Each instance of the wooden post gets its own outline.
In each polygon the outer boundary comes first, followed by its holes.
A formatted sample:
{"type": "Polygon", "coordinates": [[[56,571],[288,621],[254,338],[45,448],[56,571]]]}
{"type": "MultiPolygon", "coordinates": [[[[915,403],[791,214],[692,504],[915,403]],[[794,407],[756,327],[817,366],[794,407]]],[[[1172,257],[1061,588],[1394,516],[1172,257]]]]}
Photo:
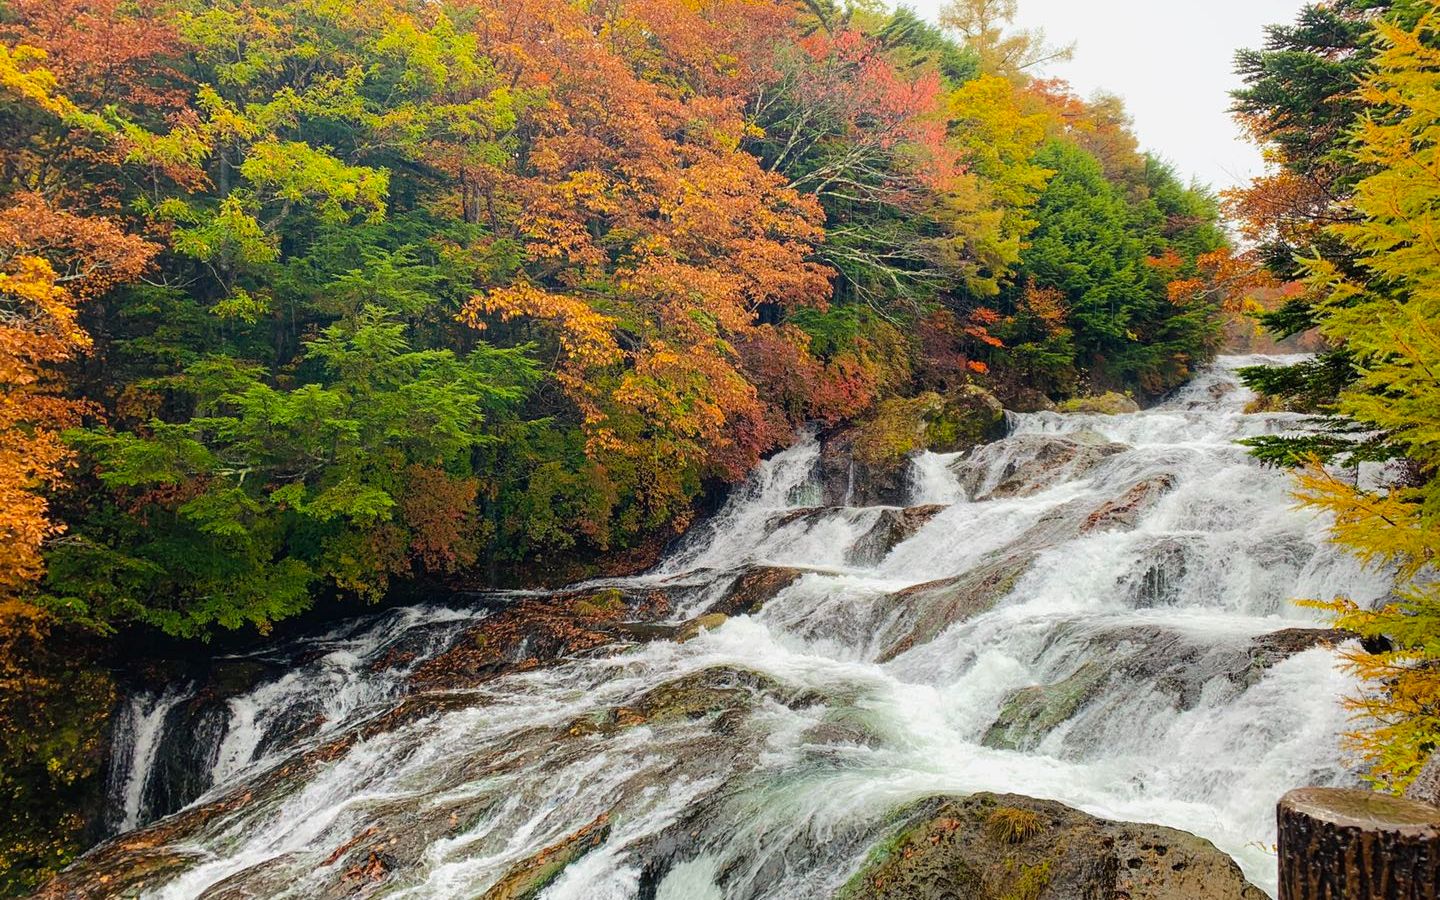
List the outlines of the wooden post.
{"type": "Polygon", "coordinates": [[[1289,792],[1278,806],[1279,900],[1437,900],[1440,896],[1440,807],[1367,791],[1320,788],[1307,788],[1289,792]]]}

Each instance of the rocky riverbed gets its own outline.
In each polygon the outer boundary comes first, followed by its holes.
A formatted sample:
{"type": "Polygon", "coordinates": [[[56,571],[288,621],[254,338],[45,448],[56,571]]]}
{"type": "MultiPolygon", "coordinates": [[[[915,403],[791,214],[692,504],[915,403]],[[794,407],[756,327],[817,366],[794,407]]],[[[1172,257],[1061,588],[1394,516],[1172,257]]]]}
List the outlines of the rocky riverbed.
{"type": "MultiPolygon", "coordinates": [[[[1273,886],[1273,802],[1290,786],[1352,782],[1338,748],[1347,678],[1334,663],[1344,640],[1289,602],[1295,596],[1383,597],[1387,585],[1326,545],[1324,522],[1292,508],[1285,476],[1256,466],[1233,439],[1303,427],[1298,416],[1249,413],[1229,359],[1156,408],[1140,412],[1118,403],[1009,415],[1000,440],[950,453],[909,450],[897,462],[867,455],[856,435],[806,440],[770,461],[729,505],[648,573],[551,592],[476,595],[381,613],[255,654],[219,659],[205,671],[126,701],[111,778],[111,837],[48,886],[42,896],[632,898],[1256,898],[1273,886]]],[[[951,438],[944,405],[926,401],[915,426],[951,438]]]]}

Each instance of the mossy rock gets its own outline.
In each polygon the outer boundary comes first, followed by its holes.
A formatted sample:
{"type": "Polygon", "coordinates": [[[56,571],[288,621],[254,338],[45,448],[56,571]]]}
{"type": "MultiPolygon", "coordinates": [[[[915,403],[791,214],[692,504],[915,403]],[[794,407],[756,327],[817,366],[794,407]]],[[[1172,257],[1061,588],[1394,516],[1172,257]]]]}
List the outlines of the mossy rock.
{"type": "Polygon", "coordinates": [[[871,467],[897,463],[918,452],[929,450],[940,453],[960,452],[1003,437],[1006,432],[1006,415],[1003,405],[989,392],[975,385],[967,385],[947,395],[928,392],[913,398],[897,398],[882,402],[874,417],[862,425],[854,441],[854,457],[857,462],[871,467]]]}
{"type": "Polygon", "coordinates": [[[749,670],[726,667],[717,667],[693,673],[651,689],[624,706],[600,710],[571,724],[568,729],[572,735],[611,734],[633,727],[662,725],[685,721],[707,721],[712,730],[729,733],[763,696],[772,696],[784,702],[803,699],[789,696],[779,683],[768,677],[749,670]]]}
{"type": "Polygon", "coordinates": [[[1139,412],[1141,407],[1132,397],[1116,392],[1109,392],[1097,395],[1073,398],[1058,405],[1058,411],[1065,413],[1083,413],[1109,415],[1118,415],[1139,412]]]}
{"type": "Polygon", "coordinates": [[[583,617],[600,619],[611,618],[621,615],[627,611],[625,596],[619,589],[610,588],[601,590],[593,594],[575,600],[572,607],[575,613],[583,617]]]}
{"type": "Polygon", "coordinates": [[[1006,412],[1000,401],[989,392],[975,385],[967,385],[945,397],[938,414],[930,419],[927,424],[925,449],[940,453],[962,452],[1004,437],[1008,430],[1006,412]]]}
{"type": "Polygon", "coordinates": [[[482,900],[533,900],[560,876],[567,867],[603,843],[610,834],[609,815],[602,815],[595,820],[570,836],[512,867],[501,880],[484,894],[482,900]]]}
{"type": "Polygon", "coordinates": [[[1057,683],[1023,688],[1010,695],[983,739],[984,745],[998,749],[1030,750],[1049,732],[1072,717],[1097,694],[1110,676],[1106,665],[1092,660],[1085,663],[1071,676],[1057,683]]]}
{"type": "Polygon", "coordinates": [[[897,463],[927,447],[930,421],[943,413],[944,401],[938,394],[926,393],[914,398],[893,398],[882,402],[871,419],[861,424],[853,443],[854,460],[858,463],[872,468],[897,463]]]}
{"type": "Polygon", "coordinates": [[[1075,898],[1128,898],[1132,900],[1262,900],[1264,894],[1246,882],[1234,862],[1207,841],[1174,829],[1101,820],[1055,802],[1014,795],[979,794],[966,798],[932,798],[902,809],[891,820],[886,834],[835,896],[837,900],[1068,900],[1075,898]]]}
{"type": "Polygon", "coordinates": [[[722,613],[710,613],[692,620],[681,627],[674,640],[679,643],[685,643],[694,639],[703,632],[717,629],[729,621],[729,616],[722,613]]]}

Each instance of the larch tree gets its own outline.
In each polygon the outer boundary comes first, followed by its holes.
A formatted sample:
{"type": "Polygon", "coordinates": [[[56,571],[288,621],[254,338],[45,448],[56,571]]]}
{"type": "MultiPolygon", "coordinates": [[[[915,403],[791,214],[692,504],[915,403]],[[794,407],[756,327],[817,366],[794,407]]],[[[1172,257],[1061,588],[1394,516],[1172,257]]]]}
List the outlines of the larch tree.
{"type": "Polygon", "coordinates": [[[1353,164],[1370,174],[1356,184],[1352,201],[1355,220],[1331,226],[1330,233],[1355,255],[1355,268],[1343,269],[1324,257],[1307,261],[1308,282],[1323,333],[1352,355],[1357,377],[1339,396],[1337,411],[1383,439],[1383,446],[1368,448],[1371,455],[1392,455],[1407,462],[1403,473],[1383,489],[1367,489],[1314,461],[1301,482],[1301,498],[1333,515],[1335,540],[1368,563],[1395,565],[1400,581],[1399,600],[1372,611],[1342,597],[1319,605],[1338,613],[1338,624],[1370,640],[1346,655],[1368,687],[1350,703],[1359,716],[1352,738],[1379,785],[1400,790],[1413,778],[1440,740],[1440,597],[1432,568],[1440,552],[1440,480],[1440,422],[1440,232],[1440,49],[1436,40],[1440,19],[1430,12],[1411,30],[1383,21],[1376,24],[1374,71],[1363,80],[1358,97],[1367,109],[1353,129],[1353,164]]]}

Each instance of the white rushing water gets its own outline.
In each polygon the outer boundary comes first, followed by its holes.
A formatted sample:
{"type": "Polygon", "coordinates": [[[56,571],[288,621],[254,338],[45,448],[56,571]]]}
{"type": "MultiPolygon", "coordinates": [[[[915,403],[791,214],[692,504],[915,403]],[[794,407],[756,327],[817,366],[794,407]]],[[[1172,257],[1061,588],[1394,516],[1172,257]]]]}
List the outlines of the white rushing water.
{"type": "Polygon", "coordinates": [[[136,694],[116,714],[112,744],[116,749],[110,761],[110,815],[112,828],[119,831],[128,831],[139,826],[145,813],[145,794],[155,767],[168,713],[188,696],[185,691],[172,688],[159,694],[136,694]]]}
{"type": "MultiPolygon", "coordinates": [[[[1014,415],[1012,436],[967,456],[918,458],[911,496],[924,524],[896,545],[875,548],[873,534],[898,511],[878,508],[816,509],[819,442],[810,437],[766,463],[729,505],[653,573],[614,585],[650,590],[678,584],[677,620],[702,612],[743,572],[767,565],[804,570],[756,614],[736,617],[688,642],[655,641],[482,682],[389,729],[372,730],[293,777],[275,773],[298,752],[358,728],[399,699],[408,667],[379,670],[373,662],[403,646],[417,661],[435,653],[483,612],[423,607],[398,611],[309,642],[313,652],[289,671],[228,699],[201,806],[248,792],[258,798],[202,820],[177,842],[190,863],[151,883],[150,896],[310,896],[339,877],[328,868],[355,842],[389,834],[397,874],[382,885],[386,897],[478,897],[517,864],[606,814],[606,836],[547,889],[545,898],[825,898],[857,867],[877,824],[902,804],[936,794],[1001,791],[1055,799],[1105,817],[1175,826],[1209,838],[1237,859],[1253,882],[1273,890],[1274,801],[1293,786],[1352,782],[1337,741],[1347,723],[1339,699],[1352,687],[1330,648],[1307,644],[1272,653],[1293,631],[1321,626],[1291,599],[1346,594],[1369,603],[1387,594],[1388,583],[1328,546],[1325,520],[1295,507],[1286,474],[1259,467],[1234,440],[1302,427],[1299,416],[1248,413],[1233,368],[1252,360],[1227,358],[1154,410],[1128,415],[1014,415]],[[583,727],[658,690],[699,681],[712,697],[746,696],[740,712],[660,717],[633,727],[583,727]],[[318,720],[286,737],[278,723],[318,720]]],[[[132,710],[123,819],[135,824],[169,695],[132,710]]]]}

